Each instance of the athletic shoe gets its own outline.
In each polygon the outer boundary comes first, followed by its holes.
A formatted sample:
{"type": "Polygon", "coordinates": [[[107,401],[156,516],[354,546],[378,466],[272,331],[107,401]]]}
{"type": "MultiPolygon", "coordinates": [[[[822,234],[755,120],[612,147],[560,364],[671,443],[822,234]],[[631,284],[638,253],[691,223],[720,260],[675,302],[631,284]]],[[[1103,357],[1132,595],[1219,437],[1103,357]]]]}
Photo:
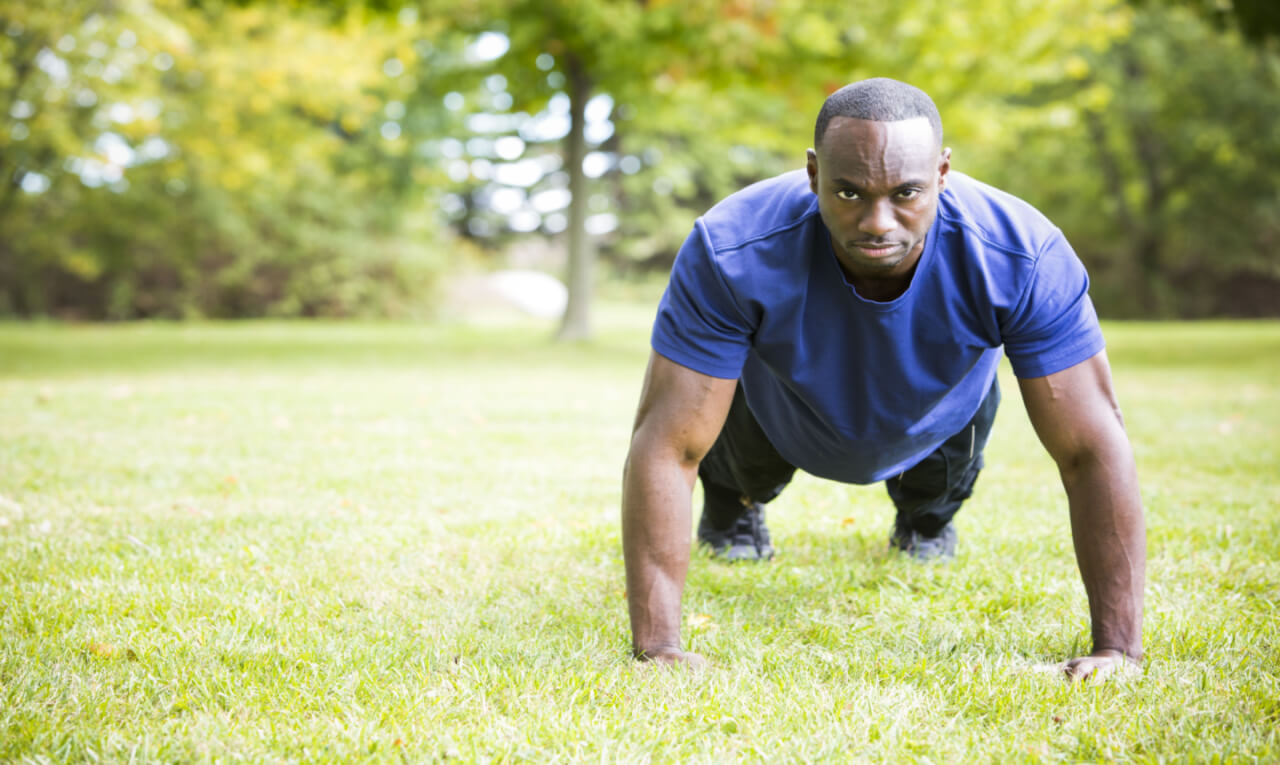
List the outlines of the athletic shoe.
{"type": "Polygon", "coordinates": [[[907,553],[914,561],[924,563],[949,561],[955,557],[957,542],[957,533],[952,522],[943,527],[936,536],[927,536],[900,523],[895,523],[895,527],[889,541],[890,547],[907,553]]]}
{"type": "Polygon", "coordinates": [[[730,562],[752,560],[770,560],[774,554],[769,531],[764,521],[764,504],[752,503],[743,507],[742,514],[732,521],[727,528],[716,528],[710,520],[710,513],[704,510],[698,526],[698,538],[700,543],[710,548],[713,557],[730,562]]]}

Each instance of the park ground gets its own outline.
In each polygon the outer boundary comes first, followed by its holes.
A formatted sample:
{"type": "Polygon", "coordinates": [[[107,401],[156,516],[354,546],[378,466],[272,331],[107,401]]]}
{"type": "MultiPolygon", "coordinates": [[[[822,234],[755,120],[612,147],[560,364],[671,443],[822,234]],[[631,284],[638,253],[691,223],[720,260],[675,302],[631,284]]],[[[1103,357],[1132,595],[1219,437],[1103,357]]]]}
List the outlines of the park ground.
{"type": "Polygon", "coordinates": [[[959,518],[961,553],[951,565],[918,567],[886,552],[891,509],[881,487],[847,487],[803,476],[769,510],[780,557],[772,564],[728,566],[695,555],[685,599],[685,642],[712,661],[702,673],[657,670],[630,660],[618,512],[620,474],[645,359],[652,302],[614,299],[601,306],[594,342],[553,345],[550,324],[515,319],[477,324],[234,323],[91,326],[0,324],[0,761],[886,761],[1280,761],[1280,323],[1106,324],[1110,356],[1139,467],[1148,522],[1147,657],[1140,671],[1104,684],[1066,684],[1053,665],[1089,648],[1087,609],[1072,552],[1065,502],[1052,464],[1034,438],[1006,365],[1005,398],[976,495],[959,518]]]}

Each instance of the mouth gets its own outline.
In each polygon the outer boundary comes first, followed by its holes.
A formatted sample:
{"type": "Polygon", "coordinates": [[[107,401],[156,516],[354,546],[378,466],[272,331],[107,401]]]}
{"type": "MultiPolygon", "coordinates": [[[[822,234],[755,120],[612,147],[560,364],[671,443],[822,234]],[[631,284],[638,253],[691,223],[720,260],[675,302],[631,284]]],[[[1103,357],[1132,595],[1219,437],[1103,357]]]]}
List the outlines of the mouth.
{"type": "Polygon", "coordinates": [[[854,249],[869,257],[882,257],[895,252],[900,249],[901,244],[894,242],[854,242],[850,244],[850,249],[854,249]]]}

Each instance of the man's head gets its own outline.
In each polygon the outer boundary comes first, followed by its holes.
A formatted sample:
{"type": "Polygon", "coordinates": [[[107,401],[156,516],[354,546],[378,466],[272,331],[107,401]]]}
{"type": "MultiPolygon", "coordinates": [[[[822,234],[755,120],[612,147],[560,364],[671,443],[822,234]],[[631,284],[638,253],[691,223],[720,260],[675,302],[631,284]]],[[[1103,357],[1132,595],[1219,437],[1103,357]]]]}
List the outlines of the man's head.
{"type": "Polygon", "coordinates": [[[807,164],[812,191],[818,195],[822,218],[830,232],[833,248],[844,269],[855,281],[904,279],[910,275],[923,250],[925,237],[936,216],[938,199],[950,167],[950,152],[941,148],[942,125],[933,101],[917,88],[889,79],[878,78],[851,84],[833,94],[822,107],[815,126],[815,148],[808,151],[807,164]]]}
{"type": "Polygon", "coordinates": [[[825,133],[832,119],[836,117],[843,117],[880,122],[893,122],[916,118],[926,118],[934,132],[936,149],[942,149],[943,128],[939,112],[931,98],[923,91],[906,83],[887,78],[872,78],[847,85],[832,93],[825,101],[818,115],[815,125],[814,148],[820,149],[824,141],[825,133]]]}

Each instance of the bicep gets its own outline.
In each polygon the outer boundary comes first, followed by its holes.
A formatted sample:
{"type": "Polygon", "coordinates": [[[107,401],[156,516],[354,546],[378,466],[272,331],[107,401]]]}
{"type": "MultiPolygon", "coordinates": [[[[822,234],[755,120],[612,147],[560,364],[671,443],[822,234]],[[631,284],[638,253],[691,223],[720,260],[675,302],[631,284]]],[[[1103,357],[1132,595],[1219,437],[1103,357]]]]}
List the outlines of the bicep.
{"type": "Polygon", "coordinates": [[[737,383],[735,379],[716,378],[695,371],[651,351],[633,431],[632,448],[643,446],[673,450],[682,462],[697,462],[713,444],[725,420],[737,383]]]}
{"type": "Polygon", "coordinates": [[[1064,370],[1045,376],[1018,380],[1022,397],[1035,431],[1049,453],[1060,466],[1070,465],[1082,458],[1105,451],[1119,439],[1125,440],[1122,418],[1112,384],[1110,370],[1105,351],[1101,351],[1090,358],[1064,370]]]}

